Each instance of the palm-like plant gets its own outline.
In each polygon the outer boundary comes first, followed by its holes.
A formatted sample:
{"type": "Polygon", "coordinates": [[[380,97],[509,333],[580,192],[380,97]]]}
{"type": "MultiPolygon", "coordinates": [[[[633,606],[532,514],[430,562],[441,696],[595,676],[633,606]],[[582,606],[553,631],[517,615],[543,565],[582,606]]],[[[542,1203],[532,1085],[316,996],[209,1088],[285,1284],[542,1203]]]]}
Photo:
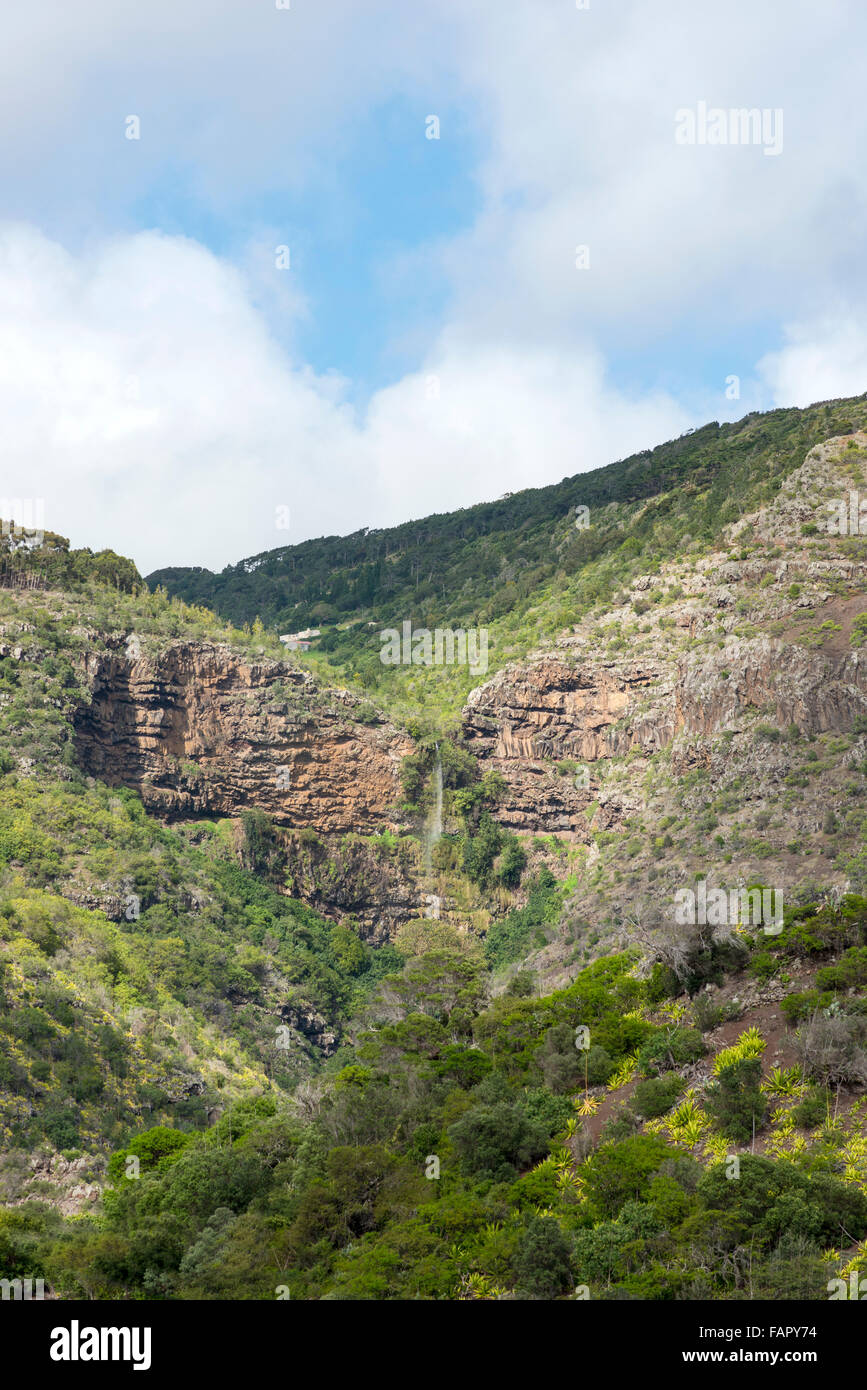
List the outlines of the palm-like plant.
{"type": "Polygon", "coordinates": [[[633,1080],[638,1064],[638,1057],[636,1053],[625,1057],[610,1078],[607,1084],[608,1091],[616,1091],[633,1080]]]}
{"type": "Polygon", "coordinates": [[[463,1274],[457,1292],[458,1300],[495,1300],[503,1297],[505,1290],[495,1284],[492,1278],[485,1274],[473,1272],[463,1274]]]}
{"type": "Polygon", "coordinates": [[[676,1141],[684,1143],[692,1147],[700,1141],[703,1133],[708,1126],[708,1119],[691,1094],[674,1111],[667,1126],[669,1134],[676,1141]]]}
{"type": "Polygon", "coordinates": [[[714,1060],[713,1067],[713,1073],[718,1076],[722,1071],[740,1061],[761,1056],[766,1047],[766,1041],[756,1027],[750,1027],[741,1034],[734,1045],[721,1051],[714,1060]]]}
{"type": "Polygon", "coordinates": [[[704,1154],[708,1159],[712,1159],[720,1162],[724,1162],[728,1159],[730,1151],[730,1142],[721,1136],[717,1135],[706,1136],[704,1140],[704,1154]]]}
{"type": "Polygon", "coordinates": [[[761,1089],[771,1094],[787,1097],[793,1097],[802,1094],[805,1088],[799,1067],[783,1068],[778,1066],[773,1068],[771,1074],[762,1085],[761,1089]]]}

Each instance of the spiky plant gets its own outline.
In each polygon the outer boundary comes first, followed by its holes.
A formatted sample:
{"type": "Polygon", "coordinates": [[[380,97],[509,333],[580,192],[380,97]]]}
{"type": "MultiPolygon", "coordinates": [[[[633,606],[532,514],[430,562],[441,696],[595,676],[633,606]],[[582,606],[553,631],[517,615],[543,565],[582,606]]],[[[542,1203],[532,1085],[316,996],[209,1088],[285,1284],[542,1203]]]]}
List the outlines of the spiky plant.
{"type": "Polygon", "coordinates": [[[779,1106],[772,1112],[771,1119],[772,1125],[777,1129],[781,1135],[788,1135],[794,1130],[794,1117],[790,1108],[779,1106]]]}
{"type": "Polygon", "coordinates": [[[464,1273],[461,1277],[457,1292],[458,1300],[495,1300],[504,1296],[506,1290],[495,1284],[490,1276],[479,1273],[464,1273]]]}
{"type": "Polygon", "coordinates": [[[633,1080],[638,1066],[638,1054],[634,1053],[624,1058],[607,1083],[607,1091],[616,1091],[633,1080]]]}
{"type": "Polygon", "coordinates": [[[671,1116],[666,1127],[672,1139],[692,1147],[700,1141],[704,1132],[709,1126],[708,1118],[698,1105],[693,1095],[689,1093],[684,1101],[677,1107],[671,1116]]]}
{"type": "Polygon", "coordinates": [[[730,1142],[718,1135],[705,1137],[703,1155],[707,1158],[720,1162],[724,1162],[728,1159],[730,1151],[730,1142]]]}
{"type": "Polygon", "coordinates": [[[787,1097],[794,1097],[802,1094],[805,1088],[799,1067],[783,1068],[778,1066],[773,1068],[771,1074],[762,1085],[761,1089],[771,1094],[787,1097]]]}
{"type": "Polygon", "coordinates": [[[731,1047],[722,1050],[715,1059],[713,1065],[713,1073],[718,1076],[725,1069],[743,1060],[760,1057],[767,1045],[765,1040],[757,1028],[752,1027],[745,1030],[731,1047]]]}

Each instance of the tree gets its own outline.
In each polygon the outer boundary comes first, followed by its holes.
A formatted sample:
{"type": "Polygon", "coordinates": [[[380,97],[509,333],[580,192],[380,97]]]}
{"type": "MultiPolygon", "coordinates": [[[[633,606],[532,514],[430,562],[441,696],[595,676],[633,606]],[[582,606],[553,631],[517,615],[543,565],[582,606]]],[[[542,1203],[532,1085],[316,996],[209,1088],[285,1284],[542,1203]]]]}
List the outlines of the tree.
{"type": "Polygon", "coordinates": [[[478,1106],[451,1126],[448,1132],[465,1172],[480,1177],[487,1177],[499,1182],[509,1182],[515,1179],[517,1168],[528,1166],[547,1152],[549,1142],[542,1126],[529,1120],[521,1110],[505,1101],[489,1106],[478,1106]]]}
{"type": "Polygon", "coordinates": [[[519,1248],[515,1261],[515,1268],[520,1288],[535,1298],[555,1298],[571,1286],[572,1274],[569,1245],[555,1217],[536,1217],[529,1225],[519,1248]]]}
{"type": "Polygon", "coordinates": [[[707,1109],[721,1132],[727,1137],[740,1142],[748,1142],[764,1123],[767,1112],[767,1103],[760,1089],[761,1077],[761,1061],[757,1058],[745,1058],[721,1070],[718,1084],[708,1090],[706,1100],[707,1109]]]}

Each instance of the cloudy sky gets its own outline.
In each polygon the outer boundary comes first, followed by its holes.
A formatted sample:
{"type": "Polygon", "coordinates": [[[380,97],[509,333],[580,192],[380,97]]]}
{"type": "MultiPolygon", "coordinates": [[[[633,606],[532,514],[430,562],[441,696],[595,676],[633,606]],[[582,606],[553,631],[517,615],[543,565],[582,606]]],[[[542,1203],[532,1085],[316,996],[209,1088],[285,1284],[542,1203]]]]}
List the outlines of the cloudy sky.
{"type": "Polygon", "coordinates": [[[867,9],[857,0],[734,0],[711,6],[688,0],[499,0],[290,0],[152,0],[137,6],[110,0],[45,0],[5,13],[0,46],[0,414],[3,424],[2,497],[44,499],[45,523],[80,544],[131,554],[143,572],[168,564],[223,565],[274,546],[452,509],[598,466],[706,421],[867,390],[867,262],[865,255],[867,9]],[[699,113],[744,107],[768,112],[766,132],[753,143],[720,143],[699,113]],[[683,141],[684,111],[695,113],[695,143],[683,141]]]}

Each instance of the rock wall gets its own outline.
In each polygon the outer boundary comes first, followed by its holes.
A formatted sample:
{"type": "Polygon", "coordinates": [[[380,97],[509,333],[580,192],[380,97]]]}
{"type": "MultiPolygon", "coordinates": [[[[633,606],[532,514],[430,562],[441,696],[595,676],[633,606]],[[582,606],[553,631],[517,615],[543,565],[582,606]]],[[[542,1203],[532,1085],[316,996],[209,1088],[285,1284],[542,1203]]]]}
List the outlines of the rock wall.
{"type": "Polygon", "coordinates": [[[236,815],[244,808],[261,808],[279,825],[323,834],[372,833],[394,823],[394,807],[400,798],[399,763],[412,746],[395,728],[362,708],[362,702],[346,692],[322,690],[310,675],[282,662],[245,663],[227,647],[206,643],[179,643],[153,656],[141,656],[127,639],[114,651],[89,657],[87,673],[92,702],[79,708],[75,720],[77,755],[85,771],[111,784],[138,787],[148,808],[164,816],[236,815]],[[361,723],[359,713],[377,722],[361,723]]]}
{"type": "Polygon", "coordinates": [[[675,774],[710,762],[710,741],[724,731],[748,733],[763,721],[783,732],[794,724],[802,734],[852,731],[855,719],[867,717],[867,655],[858,650],[831,654],[768,637],[727,641],[725,646],[666,660],[662,652],[645,661],[599,662],[565,639],[559,643],[563,655],[539,657],[526,666],[509,666],[471,693],[464,711],[463,732],[477,758],[504,776],[508,794],[497,810],[498,820],[518,831],[571,835],[585,842],[590,839],[586,807],[594,803],[597,828],[612,828],[641,803],[637,779],[632,794],[599,788],[599,767],[607,760],[637,751],[647,757],[671,745],[675,774]],[[579,763],[587,770],[582,774],[557,764],[579,763]]]}

